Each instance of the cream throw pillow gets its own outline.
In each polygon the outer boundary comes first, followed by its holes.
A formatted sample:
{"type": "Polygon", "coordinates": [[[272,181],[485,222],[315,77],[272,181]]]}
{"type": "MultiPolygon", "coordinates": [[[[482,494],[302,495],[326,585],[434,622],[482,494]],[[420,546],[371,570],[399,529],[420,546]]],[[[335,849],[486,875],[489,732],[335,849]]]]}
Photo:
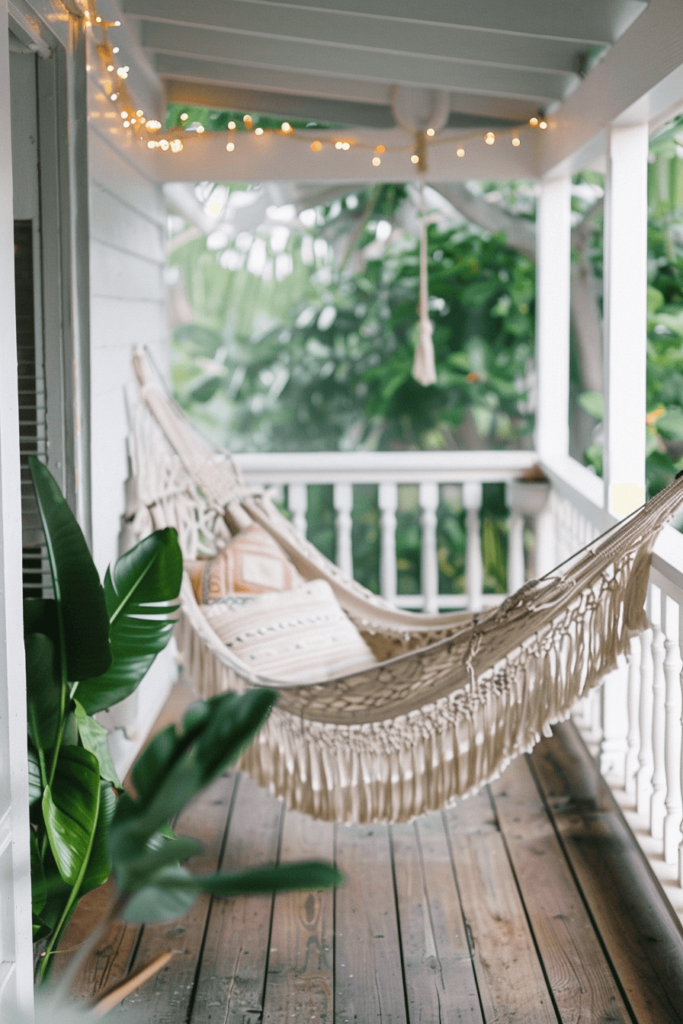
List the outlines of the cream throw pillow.
{"type": "Polygon", "coordinates": [[[234,536],[225,548],[210,560],[200,560],[190,564],[187,569],[198,604],[209,604],[232,593],[247,593],[256,594],[273,591],[284,591],[300,585],[305,582],[288,557],[266,530],[255,523],[234,536]]]}
{"type": "Polygon", "coordinates": [[[311,682],[363,670],[376,664],[376,659],[354,624],[345,615],[327,582],[318,580],[288,591],[251,596],[243,595],[227,597],[209,605],[202,605],[202,611],[213,629],[227,647],[255,673],[274,680],[290,682],[311,682]]]}

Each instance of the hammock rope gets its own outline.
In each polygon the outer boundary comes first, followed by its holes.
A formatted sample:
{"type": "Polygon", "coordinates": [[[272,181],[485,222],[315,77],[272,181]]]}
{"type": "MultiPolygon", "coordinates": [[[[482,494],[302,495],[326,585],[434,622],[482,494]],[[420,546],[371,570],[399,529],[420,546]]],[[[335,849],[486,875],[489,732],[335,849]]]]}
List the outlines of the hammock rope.
{"type": "Polygon", "coordinates": [[[242,758],[240,767],[294,808],[322,819],[344,822],[405,821],[466,795],[499,775],[512,758],[531,749],[552,724],[567,718],[574,703],[616,667],[618,656],[628,654],[631,637],[649,626],[644,610],[652,548],[658,532],[683,501],[683,480],[676,480],[651,501],[540,580],[531,580],[497,607],[475,617],[468,613],[426,616],[397,609],[348,578],[295,530],[264,492],[247,486],[229,453],[210,447],[153,378],[145,356],[134,356],[141,397],[132,413],[131,477],[127,517],[131,541],[165,525],[176,526],[185,560],[212,556],[230,537],[224,514],[232,505],[270,532],[307,580],[325,578],[377,657],[377,665],[351,675],[310,683],[273,681],[255,674],[220,641],[197,603],[187,576],[183,582],[177,640],[187,673],[201,697],[257,686],[271,686],[281,695],[267,723],[242,758]]]}

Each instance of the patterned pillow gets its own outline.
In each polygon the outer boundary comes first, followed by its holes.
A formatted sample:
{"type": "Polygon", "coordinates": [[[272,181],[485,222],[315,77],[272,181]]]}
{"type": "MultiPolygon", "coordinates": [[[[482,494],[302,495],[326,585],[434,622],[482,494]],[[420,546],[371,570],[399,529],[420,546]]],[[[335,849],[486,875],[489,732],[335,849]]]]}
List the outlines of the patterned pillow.
{"type": "Polygon", "coordinates": [[[213,559],[196,561],[187,567],[197,601],[201,604],[209,604],[231,593],[250,593],[254,594],[288,590],[303,583],[303,579],[289,559],[269,533],[256,523],[237,534],[213,559]]]}
{"type": "Polygon", "coordinates": [[[317,681],[366,669],[376,664],[376,659],[354,624],[345,615],[327,582],[318,580],[285,592],[248,597],[230,597],[202,608],[208,622],[226,646],[255,673],[277,681],[296,682],[317,681]]]}

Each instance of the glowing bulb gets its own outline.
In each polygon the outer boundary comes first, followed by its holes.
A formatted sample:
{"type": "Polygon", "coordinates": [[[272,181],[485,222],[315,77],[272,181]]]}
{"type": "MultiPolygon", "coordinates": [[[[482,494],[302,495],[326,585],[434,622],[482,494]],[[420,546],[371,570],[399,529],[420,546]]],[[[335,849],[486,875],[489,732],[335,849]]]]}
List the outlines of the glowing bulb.
{"type": "Polygon", "coordinates": [[[461,158],[465,156],[465,152],[464,148],[458,148],[456,152],[457,158],[461,158]]]}
{"type": "Polygon", "coordinates": [[[140,118],[143,116],[144,112],[142,109],[140,109],[136,111],[136,115],[139,119],[140,118]]]}
{"type": "Polygon", "coordinates": [[[149,149],[152,149],[156,148],[157,143],[155,141],[151,140],[149,141],[148,141],[147,145],[149,149]]]}
{"type": "Polygon", "coordinates": [[[513,147],[519,147],[521,143],[519,138],[517,137],[513,137],[512,139],[512,143],[513,147]]]}
{"type": "Polygon", "coordinates": [[[539,123],[539,119],[537,117],[534,117],[530,118],[529,123],[532,126],[538,126],[539,123]]]}
{"type": "Polygon", "coordinates": [[[342,150],[347,151],[350,149],[350,143],[346,142],[343,142],[341,146],[342,150]]]}
{"type": "Polygon", "coordinates": [[[321,141],[317,140],[311,144],[310,149],[314,152],[319,152],[323,149],[323,145],[321,141]]]}
{"type": "Polygon", "coordinates": [[[102,18],[99,16],[98,15],[95,19],[96,23],[100,24],[102,22],[102,18]]]}
{"type": "Polygon", "coordinates": [[[114,66],[110,64],[108,66],[107,64],[106,70],[109,72],[113,72],[114,70],[114,66]]]}
{"type": "Polygon", "coordinates": [[[426,132],[427,136],[432,137],[435,135],[435,130],[432,128],[428,128],[426,132]]]}
{"type": "Polygon", "coordinates": [[[204,133],[205,129],[201,124],[198,124],[196,130],[196,134],[200,134],[204,133]]]}
{"type": "Polygon", "coordinates": [[[120,48],[117,46],[112,48],[112,53],[115,54],[119,53],[120,48]]]}
{"type": "Polygon", "coordinates": [[[255,130],[255,134],[258,136],[263,135],[263,128],[257,127],[255,130]]]}
{"type": "Polygon", "coordinates": [[[125,120],[123,123],[123,125],[125,128],[129,127],[131,123],[129,120],[125,120]]]}
{"type": "Polygon", "coordinates": [[[487,132],[484,140],[486,144],[490,146],[494,144],[496,140],[494,132],[487,132]]]}
{"type": "Polygon", "coordinates": [[[335,149],[340,150],[341,150],[343,145],[342,142],[338,141],[335,144],[335,149]]]}
{"type": "Polygon", "coordinates": [[[412,154],[410,158],[411,162],[414,164],[418,164],[420,159],[418,155],[416,154],[412,154]]]}
{"type": "Polygon", "coordinates": [[[228,130],[232,130],[231,131],[236,129],[236,122],[232,120],[228,122],[228,130]]]}
{"type": "Polygon", "coordinates": [[[376,167],[378,167],[381,165],[381,161],[380,157],[376,156],[372,158],[372,165],[376,167]]]}
{"type": "Polygon", "coordinates": [[[111,94],[110,98],[112,101],[116,101],[118,98],[118,94],[115,92],[111,94]]]}
{"type": "Polygon", "coordinates": [[[170,142],[170,150],[175,153],[180,152],[183,148],[183,142],[179,139],[175,139],[170,142]]]}
{"type": "Polygon", "coordinates": [[[180,115],[180,120],[183,122],[187,121],[189,116],[189,115],[185,112],[180,115]]]}
{"type": "Polygon", "coordinates": [[[548,126],[547,122],[546,121],[542,121],[539,123],[539,127],[541,130],[545,130],[548,126]]]}
{"type": "Polygon", "coordinates": [[[380,155],[386,152],[386,148],[384,145],[380,144],[375,147],[375,152],[380,155]]]}
{"type": "Polygon", "coordinates": [[[88,73],[91,69],[91,67],[88,63],[88,65],[86,65],[86,71],[88,71],[88,73]]]}
{"type": "Polygon", "coordinates": [[[286,121],[284,121],[281,126],[281,129],[283,133],[287,134],[291,132],[292,128],[290,123],[286,121]]]}
{"type": "Polygon", "coordinates": [[[135,124],[136,123],[136,119],[135,117],[131,117],[130,120],[131,124],[135,124]]]}
{"type": "Polygon", "coordinates": [[[169,143],[167,139],[162,139],[158,142],[160,147],[163,151],[167,151],[169,148],[169,143]]]}
{"type": "Polygon", "coordinates": [[[147,120],[146,125],[147,130],[153,132],[160,130],[162,126],[158,120],[150,119],[152,120],[147,120]]]}
{"type": "MultiPolygon", "coordinates": [[[[116,27],[120,27],[121,25],[121,24],[120,20],[117,20],[113,22],[113,26],[116,27]]],[[[101,20],[100,18],[99,20],[101,20]]]]}
{"type": "Polygon", "coordinates": [[[229,152],[233,152],[235,148],[235,144],[231,141],[229,142],[228,142],[226,146],[226,150],[229,152]]]}
{"type": "Polygon", "coordinates": [[[127,79],[129,73],[129,69],[126,65],[125,67],[119,67],[116,72],[118,77],[119,77],[123,80],[127,79]]]}
{"type": "Polygon", "coordinates": [[[243,118],[243,122],[246,128],[249,129],[253,126],[253,119],[250,114],[245,114],[243,118]]]}

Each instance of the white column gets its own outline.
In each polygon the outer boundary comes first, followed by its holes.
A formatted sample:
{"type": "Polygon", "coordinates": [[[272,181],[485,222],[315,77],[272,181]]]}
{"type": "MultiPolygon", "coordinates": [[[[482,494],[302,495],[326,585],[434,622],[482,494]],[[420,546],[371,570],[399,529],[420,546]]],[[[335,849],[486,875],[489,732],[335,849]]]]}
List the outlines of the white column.
{"type": "Polygon", "coordinates": [[[336,558],[337,564],[348,577],[353,579],[352,532],[353,486],[349,483],[335,483],[333,489],[333,502],[336,513],[335,523],[336,529],[336,558]]]}
{"type": "Polygon", "coordinates": [[[604,454],[605,507],[616,516],[626,515],[643,503],[645,495],[645,464],[647,269],[647,190],[648,124],[612,127],[609,133],[608,169],[605,215],[604,260],[604,295],[605,431],[604,454]]]}
{"type": "Polygon", "coordinates": [[[0,332],[0,894],[0,963],[5,984],[0,984],[0,1020],[12,1020],[19,1010],[30,1017],[33,1001],[30,858],[29,841],[26,694],[22,610],[22,538],[17,359],[15,325],[12,162],[7,2],[0,0],[0,306],[4,323],[0,332]]]}
{"type": "Polygon", "coordinates": [[[381,545],[380,554],[380,580],[381,594],[387,601],[395,602],[397,591],[396,532],[396,514],[398,506],[398,485],[393,482],[381,482],[378,487],[378,503],[380,514],[381,545]]]}
{"type": "Polygon", "coordinates": [[[288,485],[288,508],[292,515],[293,524],[296,530],[305,538],[307,534],[307,485],[299,483],[292,483],[288,485]]]}
{"type": "Polygon", "coordinates": [[[571,180],[569,175],[543,180],[540,185],[537,204],[536,227],[537,246],[536,267],[536,448],[541,458],[551,459],[567,456],[569,440],[569,349],[571,238],[571,180]]]}
{"type": "Polygon", "coordinates": [[[627,745],[628,724],[627,713],[627,680],[628,668],[621,658],[617,668],[605,676],[600,692],[601,698],[601,727],[602,734],[599,746],[599,767],[603,775],[614,774],[620,786],[624,783],[627,745]]]}
{"type": "Polygon", "coordinates": [[[653,691],[652,746],[653,759],[652,792],[650,807],[650,832],[654,839],[662,839],[665,813],[666,779],[665,749],[665,718],[664,637],[661,626],[661,591],[652,585],[650,613],[653,630],[652,655],[653,665],[653,691]]]}
{"type": "Polygon", "coordinates": [[[653,755],[652,740],[653,700],[653,671],[652,648],[653,632],[651,628],[640,634],[641,653],[640,676],[640,691],[639,728],[640,733],[639,764],[636,779],[636,808],[639,815],[649,818],[649,810],[652,787],[653,755]]]}
{"type": "Polygon", "coordinates": [[[482,484],[477,482],[465,482],[462,488],[462,500],[463,506],[466,510],[466,591],[469,611],[476,613],[482,610],[483,580],[483,566],[481,542],[481,535],[480,512],[483,496],[482,484]]]}
{"type": "MultiPolygon", "coordinates": [[[[678,884],[683,887],[683,838],[679,833],[678,862],[678,884]]],[[[683,663],[683,605],[679,605],[679,652],[683,663]]],[[[681,788],[683,791],[683,745],[681,749],[680,774],[680,780],[681,788]]],[[[683,669],[682,668],[679,683],[683,691],[683,669]]],[[[683,833],[683,817],[679,827],[680,833],[683,833]]]]}
{"type": "Polygon", "coordinates": [[[436,614],[438,610],[438,563],[437,540],[437,512],[439,500],[439,491],[438,484],[429,482],[419,484],[419,503],[421,510],[421,582],[424,601],[424,611],[428,614],[436,614]]]}
{"type": "Polygon", "coordinates": [[[679,650],[679,605],[662,593],[662,623],[665,651],[664,667],[665,685],[665,725],[666,815],[664,821],[664,859],[667,864],[677,864],[682,810],[680,766],[681,762],[681,689],[680,685],[681,661],[679,650]]]}

